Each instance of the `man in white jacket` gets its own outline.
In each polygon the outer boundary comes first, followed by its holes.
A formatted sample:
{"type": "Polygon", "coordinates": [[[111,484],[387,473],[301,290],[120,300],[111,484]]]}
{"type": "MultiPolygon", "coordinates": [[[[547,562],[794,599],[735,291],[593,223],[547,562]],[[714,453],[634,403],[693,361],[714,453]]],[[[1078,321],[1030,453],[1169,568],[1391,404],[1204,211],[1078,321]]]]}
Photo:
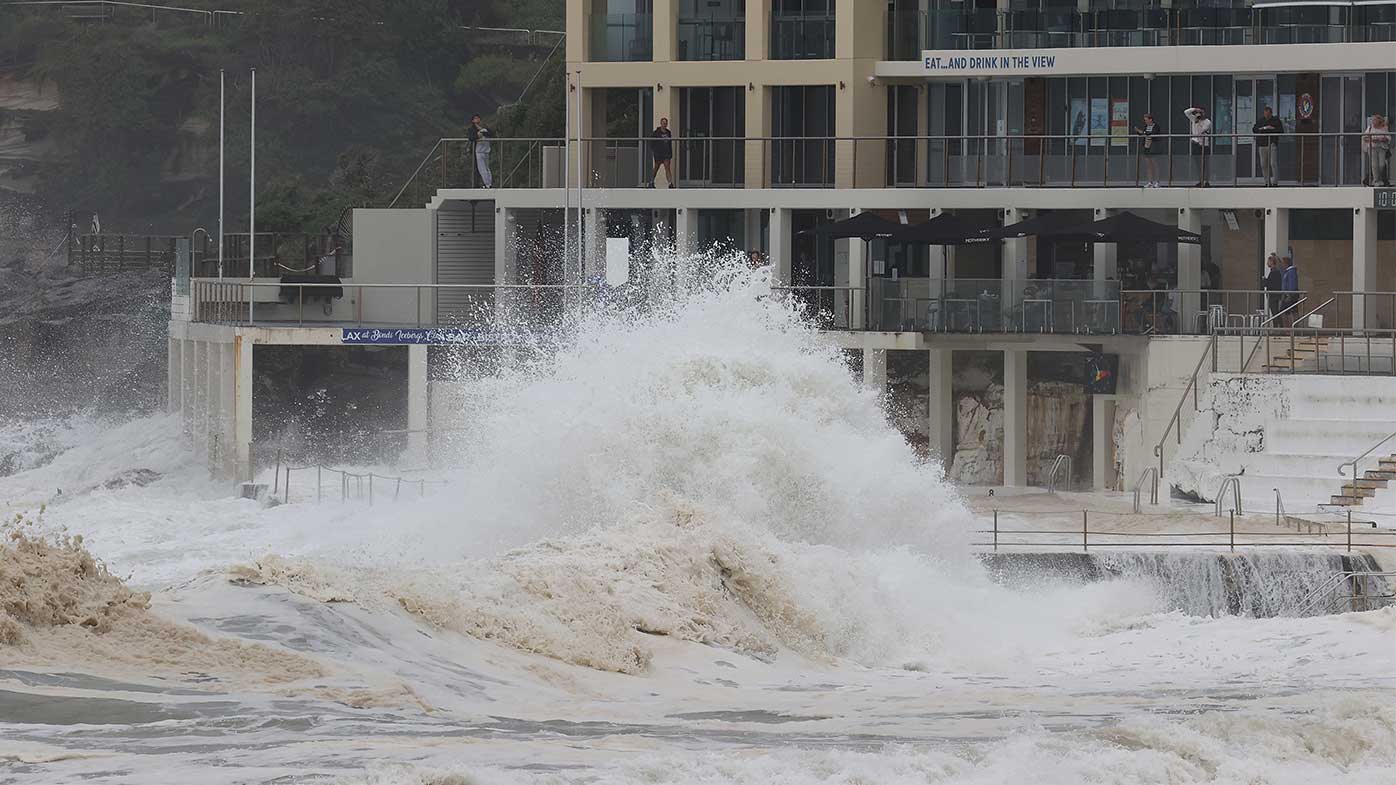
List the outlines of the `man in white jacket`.
{"type": "Polygon", "coordinates": [[[1212,131],[1212,122],[1203,108],[1194,107],[1184,110],[1185,117],[1189,120],[1191,128],[1191,143],[1199,149],[1201,159],[1200,170],[1200,179],[1196,186],[1203,187],[1209,186],[1209,162],[1211,150],[1210,138],[1212,131]]]}

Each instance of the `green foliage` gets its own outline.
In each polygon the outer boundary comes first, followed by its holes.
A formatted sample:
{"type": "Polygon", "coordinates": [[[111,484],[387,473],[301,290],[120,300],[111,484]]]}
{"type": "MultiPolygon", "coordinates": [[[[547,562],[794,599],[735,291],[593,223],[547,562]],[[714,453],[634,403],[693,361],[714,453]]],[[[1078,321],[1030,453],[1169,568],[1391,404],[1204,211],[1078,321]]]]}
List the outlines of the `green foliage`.
{"type": "Polygon", "coordinates": [[[245,11],[211,28],[197,15],[118,13],[100,25],[73,21],[52,7],[17,12],[0,7],[0,64],[15,64],[36,79],[56,81],[63,105],[53,116],[27,118],[26,133],[49,134],[58,162],[44,167],[41,193],[56,206],[99,210],[108,223],[164,216],[167,231],[186,231],[191,224],[211,225],[216,216],[219,71],[226,71],[227,222],[230,228],[245,222],[248,199],[250,69],[257,68],[258,226],[279,231],[316,230],[334,221],[345,206],[385,203],[440,136],[460,134],[469,112],[481,112],[507,135],[555,136],[562,134],[562,55],[507,46],[459,28],[468,25],[561,29],[565,10],[560,0],[195,0],[194,5],[245,11]],[[506,108],[496,119],[494,109],[515,101],[540,67],[544,69],[522,106],[506,108]]]}

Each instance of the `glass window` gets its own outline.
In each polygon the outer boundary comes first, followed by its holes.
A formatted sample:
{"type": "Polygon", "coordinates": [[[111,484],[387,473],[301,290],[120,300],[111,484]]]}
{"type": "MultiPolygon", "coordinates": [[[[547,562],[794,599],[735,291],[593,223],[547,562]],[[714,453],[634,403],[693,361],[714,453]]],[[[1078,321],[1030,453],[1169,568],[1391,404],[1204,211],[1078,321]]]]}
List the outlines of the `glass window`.
{"type": "Polygon", "coordinates": [[[704,61],[743,60],[745,56],[745,0],[681,0],[677,25],[677,59],[683,61],[704,61]]]}
{"type": "Polygon", "coordinates": [[[833,0],[775,0],[772,6],[770,54],[771,59],[797,60],[802,59],[830,59],[834,57],[835,23],[833,0]]]}

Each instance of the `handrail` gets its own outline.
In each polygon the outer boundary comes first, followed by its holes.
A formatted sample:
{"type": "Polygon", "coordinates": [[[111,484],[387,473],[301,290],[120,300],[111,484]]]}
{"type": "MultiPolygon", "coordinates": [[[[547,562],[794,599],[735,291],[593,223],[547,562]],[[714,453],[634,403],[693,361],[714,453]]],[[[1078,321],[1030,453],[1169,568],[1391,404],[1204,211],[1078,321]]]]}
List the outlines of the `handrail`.
{"type": "Polygon", "coordinates": [[[1296,319],[1291,325],[1291,331],[1296,328],[1292,325],[1305,320],[1312,316],[1335,301],[1336,297],[1330,297],[1328,300],[1296,319]]]}
{"type": "Polygon", "coordinates": [[[1193,371],[1189,383],[1185,388],[1179,402],[1162,435],[1159,442],[1154,446],[1154,454],[1159,459],[1158,472],[1159,477],[1163,477],[1163,446],[1166,442],[1168,436],[1177,425],[1176,440],[1181,446],[1181,411],[1190,390],[1193,394],[1194,410],[1198,409],[1197,396],[1197,388],[1198,376],[1209,354],[1215,359],[1217,343],[1217,335],[1213,334],[1208,341],[1206,346],[1193,371]]]}
{"type": "Polygon", "coordinates": [[[1141,513],[1141,491],[1145,478],[1152,475],[1151,498],[1151,505],[1158,505],[1159,474],[1156,468],[1151,466],[1146,468],[1137,481],[1134,488],[1134,501],[1133,510],[1136,514],[1141,513]]]}
{"type": "Polygon", "coordinates": [[[438,139],[431,149],[394,197],[388,204],[389,209],[396,207],[398,200],[405,194],[408,189],[427,165],[434,157],[437,151],[446,140],[442,139],[438,139]]]}
{"type": "Polygon", "coordinates": [[[1055,493],[1058,473],[1064,463],[1066,467],[1066,482],[1069,487],[1072,475],[1072,459],[1070,455],[1064,454],[1060,454],[1055,457],[1048,474],[1047,490],[1049,494],[1055,493]]]}
{"type": "Polygon", "coordinates": [[[1221,517],[1226,491],[1230,488],[1233,492],[1233,512],[1237,515],[1243,515],[1243,509],[1239,480],[1240,475],[1227,475],[1223,480],[1222,484],[1218,491],[1215,510],[1216,517],[1221,517]]]}
{"type": "Polygon", "coordinates": [[[1357,481],[1357,468],[1358,462],[1369,455],[1384,444],[1396,437],[1395,431],[1375,444],[1363,453],[1350,461],[1338,465],[1338,469],[1340,476],[1348,476],[1345,471],[1346,467],[1351,466],[1353,470],[1352,479],[1357,481]]]}
{"type": "MultiPolygon", "coordinates": [[[[1259,324],[1256,329],[1266,329],[1276,318],[1297,307],[1309,298],[1304,296],[1259,324]]],[[[1245,373],[1251,364],[1262,343],[1262,336],[1258,335],[1256,343],[1253,347],[1240,366],[1240,372],[1245,373]]],[[[1291,322],[1290,335],[1293,336],[1293,322],[1291,322]]],[[[1244,336],[1241,343],[1244,347],[1244,336]]],[[[1263,337],[1268,339],[1268,334],[1263,337]]]]}
{"type": "Polygon", "coordinates": [[[1280,490],[1277,488],[1272,488],[1275,494],[1276,504],[1275,523],[1277,527],[1281,525],[1281,521],[1289,519],[1285,511],[1280,490]]]}
{"type": "MultiPolygon", "coordinates": [[[[1332,602],[1329,598],[1343,583],[1351,581],[1356,578],[1383,578],[1388,580],[1388,587],[1391,578],[1396,577],[1396,571],[1375,571],[1347,570],[1334,575],[1302,598],[1298,610],[1299,616],[1307,616],[1323,606],[1323,601],[1328,600],[1328,607],[1332,607],[1332,602]]],[[[1371,599],[1391,599],[1396,598],[1392,595],[1366,595],[1371,599]]]]}

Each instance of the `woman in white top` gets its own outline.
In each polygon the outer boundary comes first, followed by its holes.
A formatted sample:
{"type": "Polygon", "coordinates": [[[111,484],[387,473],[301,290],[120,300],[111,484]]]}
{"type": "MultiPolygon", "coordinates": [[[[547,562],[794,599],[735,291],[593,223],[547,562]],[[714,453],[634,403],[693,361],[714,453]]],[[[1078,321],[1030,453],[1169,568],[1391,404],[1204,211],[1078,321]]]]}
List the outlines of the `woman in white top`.
{"type": "Polygon", "coordinates": [[[1361,145],[1368,162],[1367,174],[1362,183],[1367,186],[1375,186],[1379,184],[1385,187],[1390,187],[1388,167],[1391,148],[1391,135],[1388,121],[1379,113],[1373,115],[1362,136],[1361,145]]]}
{"type": "Polygon", "coordinates": [[[1212,122],[1203,108],[1194,107],[1184,110],[1185,117],[1189,120],[1191,128],[1191,142],[1199,149],[1201,157],[1199,187],[1208,187],[1210,148],[1210,137],[1212,130],[1212,122]]]}

